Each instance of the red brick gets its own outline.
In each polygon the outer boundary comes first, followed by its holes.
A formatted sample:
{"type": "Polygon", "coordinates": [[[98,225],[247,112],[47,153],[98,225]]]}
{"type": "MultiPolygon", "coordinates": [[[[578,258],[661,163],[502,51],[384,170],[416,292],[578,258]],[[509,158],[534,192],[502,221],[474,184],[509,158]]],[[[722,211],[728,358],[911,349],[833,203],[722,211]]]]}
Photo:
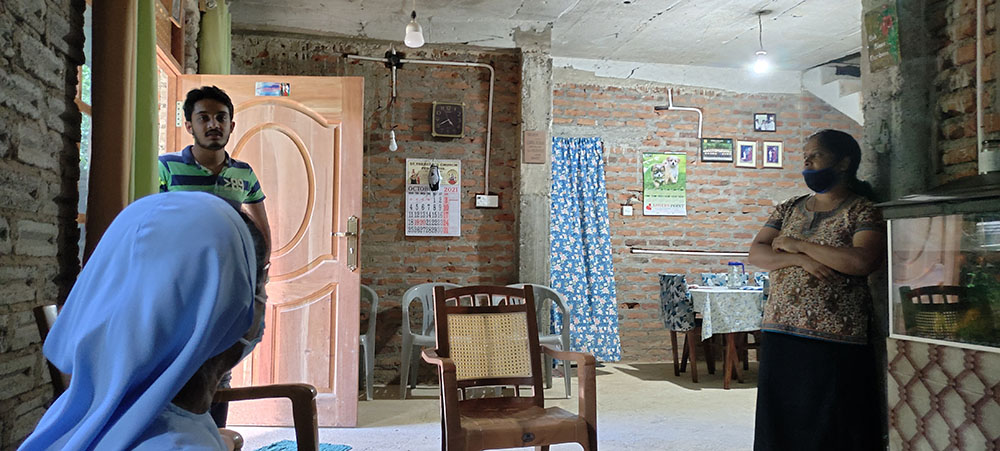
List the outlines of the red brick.
{"type": "Polygon", "coordinates": [[[970,42],[960,46],[955,52],[954,61],[954,65],[961,65],[975,61],[976,49],[974,42],[970,42]]]}

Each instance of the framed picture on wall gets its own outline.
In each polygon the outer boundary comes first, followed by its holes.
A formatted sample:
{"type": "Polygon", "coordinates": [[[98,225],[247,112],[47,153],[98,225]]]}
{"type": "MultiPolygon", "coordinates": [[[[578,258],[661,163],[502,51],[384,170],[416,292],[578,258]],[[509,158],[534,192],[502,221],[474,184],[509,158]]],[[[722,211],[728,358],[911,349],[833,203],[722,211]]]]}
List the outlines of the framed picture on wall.
{"type": "Polygon", "coordinates": [[[763,160],[762,167],[767,168],[783,168],[783,144],[779,141],[764,141],[762,144],[762,158],[763,160]]]}
{"type": "Polygon", "coordinates": [[[734,158],[733,139],[729,138],[702,138],[701,143],[701,162],[733,162],[734,158]]]}
{"type": "Polygon", "coordinates": [[[759,132],[776,132],[776,113],[755,113],[753,117],[754,121],[754,131],[759,132]]]}
{"type": "Polygon", "coordinates": [[[737,167],[742,167],[757,168],[757,163],[756,155],[757,153],[757,141],[737,141],[736,164],[737,167]]]}
{"type": "Polygon", "coordinates": [[[171,12],[171,18],[176,26],[179,27],[183,26],[182,17],[183,6],[184,0],[173,0],[167,4],[170,4],[171,12]]]}

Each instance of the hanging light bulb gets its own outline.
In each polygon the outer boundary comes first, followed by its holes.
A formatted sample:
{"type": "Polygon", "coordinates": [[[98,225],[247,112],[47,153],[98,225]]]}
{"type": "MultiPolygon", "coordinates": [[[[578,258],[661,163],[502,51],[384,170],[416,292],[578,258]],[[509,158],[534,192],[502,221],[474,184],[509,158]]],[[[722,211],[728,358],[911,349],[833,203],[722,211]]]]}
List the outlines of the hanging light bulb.
{"type": "Polygon", "coordinates": [[[388,148],[391,152],[395,152],[398,148],[395,135],[394,130],[390,130],[390,141],[388,147],[388,148]]]}
{"type": "Polygon", "coordinates": [[[763,49],[762,38],[762,15],[770,11],[765,10],[757,12],[758,18],[759,46],[760,46],[759,50],[755,53],[755,59],[752,65],[752,70],[758,74],[763,74],[769,71],[771,67],[767,57],[767,52],[763,49]]]}
{"type": "Polygon", "coordinates": [[[414,5],[411,14],[411,21],[406,25],[405,32],[404,43],[407,47],[414,48],[418,48],[424,45],[425,41],[422,33],[422,29],[420,25],[416,20],[415,4],[415,0],[414,1],[414,5]]]}
{"type": "Polygon", "coordinates": [[[762,74],[768,72],[770,69],[770,64],[766,58],[767,52],[763,50],[758,50],[756,54],[755,60],[752,67],[754,72],[758,74],[762,74]]]}

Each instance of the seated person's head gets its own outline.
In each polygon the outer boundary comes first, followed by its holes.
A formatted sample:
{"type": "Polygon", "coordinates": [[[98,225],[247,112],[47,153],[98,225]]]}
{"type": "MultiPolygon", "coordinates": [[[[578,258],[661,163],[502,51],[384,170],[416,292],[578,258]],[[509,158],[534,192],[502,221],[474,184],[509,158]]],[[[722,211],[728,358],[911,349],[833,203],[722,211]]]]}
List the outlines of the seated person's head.
{"type": "Polygon", "coordinates": [[[239,213],[248,229],[253,240],[256,265],[256,285],[254,291],[254,317],[250,328],[244,336],[229,348],[221,353],[208,359],[186,383],[172,401],[175,405],[195,413],[203,413],[207,411],[222,377],[249,353],[261,338],[264,324],[263,319],[266,306],[266,290],[269,250],[262,233],[246,213],[239,213]]]}
{"type": "Polygon", "coordinates": [[[128,206],[110,225],[77,280],[44,344],[44,354],[59,370],[72,376],[68,389],[51,406],[24,445],[26,449],[119,449],[129,447],[142,437],[174,399],[200,409],[201,399],[210,399],[219,376],[236,364],[246,345],[238,340],[254,338],[264,308],[255,308],[255,287],[262,278],[258,262],[267,253],[262,244],[256,246],[251,232],[236,210],[210,193],[178,192],[147,196],[128,206]],[[180,395],[182,389],[190,391],[190,396],[180,395]]]}

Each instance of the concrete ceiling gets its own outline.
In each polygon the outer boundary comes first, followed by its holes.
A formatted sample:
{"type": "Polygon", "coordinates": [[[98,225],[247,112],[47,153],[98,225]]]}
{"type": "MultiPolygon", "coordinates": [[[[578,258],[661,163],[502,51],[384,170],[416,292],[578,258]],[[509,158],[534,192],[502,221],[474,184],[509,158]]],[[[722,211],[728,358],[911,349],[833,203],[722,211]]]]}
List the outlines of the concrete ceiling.
{"type": "MultiPolygon", "coordinates": [[[[759,46],[757,10],[771,10],[770,14],[763,16],[763,46],[777,69],[799,71],[861,51],[861,0],[416,0],[416,12],[427,42],[431,44],[467,44],[488,47],[514,48],[514,30],[541,30],[552,25],[552,57],[736,68],[747,67],[759,46]]],[[[388,40],[401,42],[413,5],[413,0],[233,0],[231,4],[234,26],[330,33],[344,36],[388,40]]]]}

